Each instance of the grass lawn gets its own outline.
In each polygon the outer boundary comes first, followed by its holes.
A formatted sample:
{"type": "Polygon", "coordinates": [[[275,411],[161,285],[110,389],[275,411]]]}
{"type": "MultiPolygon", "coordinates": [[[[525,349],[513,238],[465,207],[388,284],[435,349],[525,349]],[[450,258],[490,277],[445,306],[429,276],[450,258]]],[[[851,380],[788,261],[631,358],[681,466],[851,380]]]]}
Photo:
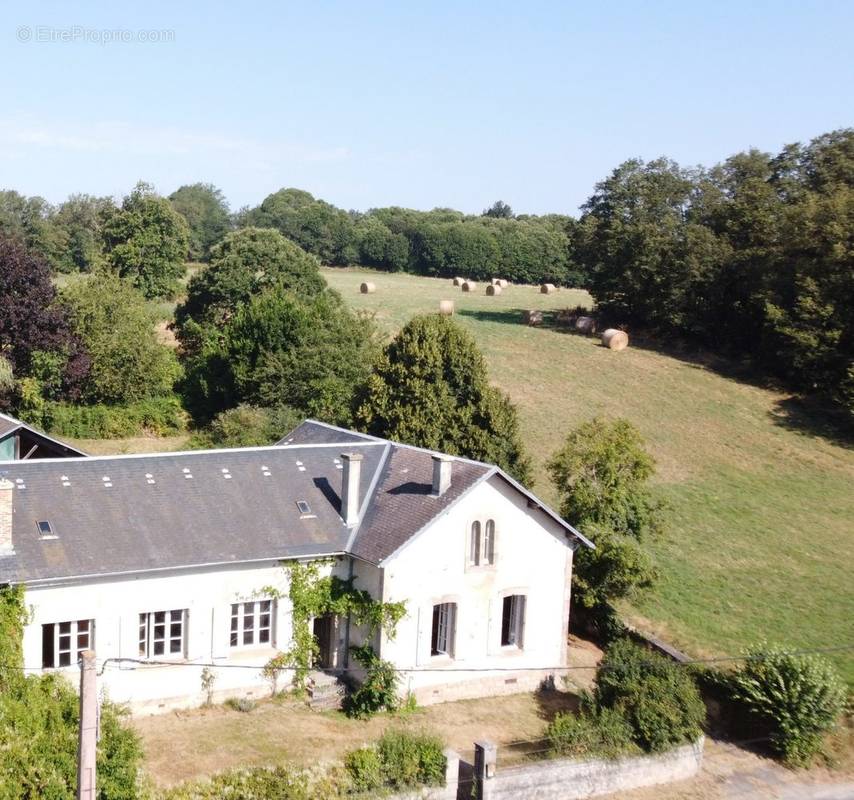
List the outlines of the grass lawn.
{"type": "MultiPolygon", "coordinates": [[[[141,734],[145,753],[145,770],[161,786],[203,777],[235,767],[261,766],[287,762],[306,767],[338,761],[349,751],[379,738],[386,729],[402,727],[432,732],[471,761],[474,741],[486,737],[502,745],[540,739],[555,713],[575,709],[577,696],[562,690],[538,694],[522,694],[435,705],[399,715],[379,715],[368,721],[350,719],[340,712],[319,712],[309,710],[302,701],[291,699],[261,702],[252,712],[244,713],[222,706],[133,719],[132,725],[141,734]]],[[[513,760],[509,754],[519,752],[515,760],[523,759],[524,745],[504,749],[505,764],[513,760]]]]}
{"type": "MultiPolygon", "coordinates": [[[[746,644],[765,639],[800,648],[854,644],[854,592],[851,579],[854,551],[854,450],[786,424],[787,395],[729,378],[698,362],[636,347],[615,354],[599,346],[597,340],[552,329],[527,327],[519,323],[521,309],[556,309],[590,301],[585,292],[566,290],[541,296],[534,287],[508,287],[500,297],[487,297],[482,283],[475,294],[464,294],[449,281],[406,275],[329,268],[323,274],[353,307],[373,311],[380,326],[390,335],[415,313],[436,311],[441,298],[456,301],[456,320],[471,332],[486,355],[494,382],[507,392],[519,408],[524,438],[536,465],[535,490],[548,502],[556,500],[542,466],[570,428],[597,414],[625,416],[639,427],[658,461],[658,488],[672,505],[671,533],[652,547],[663,578],[652,596],[626,610],[629,618],[696,655],[737,654],[746,644]],[[360,295],[359,284],[368,278],[378,286],[375,295],[360,295]]],[[[854,652],[833,656],[849,682],[854,684],[854,652]]]]}

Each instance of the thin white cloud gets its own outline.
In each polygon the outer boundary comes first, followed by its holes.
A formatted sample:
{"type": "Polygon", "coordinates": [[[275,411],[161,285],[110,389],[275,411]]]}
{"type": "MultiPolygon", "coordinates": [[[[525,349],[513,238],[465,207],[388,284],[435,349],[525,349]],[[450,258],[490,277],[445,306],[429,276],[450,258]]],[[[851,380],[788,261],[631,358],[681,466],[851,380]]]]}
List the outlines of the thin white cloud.
{"type": "Polygon", "coordinates": [[[316,147],[290,142],[265,142],[248,138],[236,138],[215,134],[201,133],[170,127],[143,128],[125,123],[104,121],[84,126],[72,126],[25,120],[0,121],[0,146],[18,149],[22,148],[73,153],[110,154],[133,156],[150,156],[229,155],[258,168],[267,169],[284,164],[342,161],[350,157],[352,151],[346,146],[316,147]]]}

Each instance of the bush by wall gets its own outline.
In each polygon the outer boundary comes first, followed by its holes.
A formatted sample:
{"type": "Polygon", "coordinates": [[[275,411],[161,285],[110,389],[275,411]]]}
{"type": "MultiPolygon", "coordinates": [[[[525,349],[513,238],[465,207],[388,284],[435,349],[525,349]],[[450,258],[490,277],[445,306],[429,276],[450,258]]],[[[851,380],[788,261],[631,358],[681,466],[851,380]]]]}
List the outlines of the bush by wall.
{"type": "Polygon", "coordinates": [[[556,756],[586,757],[591,756],[610,758],[616,758],[622,755],[639,752],[638,746],[634,743],[632,727],[621,713],[616,709],[602,708],[598,709],[591,703],[583,705],[579,714],[559,713],[548,726],[546,736],[549,741],[552,754],[556,756]]]}
{"type": "Polygon", "coordinates": [[[677,664],[626,639],[620,639],[610,646],[598,668],[594,698],[597,708],[615,710],[623,716],[631,727],[634,742],[647,752],[661,752],[675,745],[695,740],[700,734],[706,711],[693,677],[677,664]]]}
{"type": "Polygon", "coordinates": [[[814,655],[792,655],[778,648],[755,647],[749,651],[744,666],[732,676],[730,682],[732,699],[744,705],[750,715],[770,730],[772,749],[787,763],[794,766],[806,766],[821,747],[823,735],[834,727],[844,708],[846,692],[843,682],[836,671],[826,660],[814,655]]]}
{"type": "Polygon", "coordinates": [[[234,800],[314,800],[321,797],[331,799],[339,796],[339,790],[334,780],[324,775],[315,775],[286,765],[271,768],[261,767],[230,770],[206,780],[190,782],[153,794],[153,800],[234,800]]]}
{"type": "Polygon", "coordinates": [[[393,730],[385,733],[374,747],[361,748],[348,754],[345,760],[345,767],[350,777],[353,789],[359,791],[369,791],[387,787],[394,789],[406,789],[421,786],[438,786],[444,784],[446,761],[441,740],[436,736],[426,733],[393,730]]]}

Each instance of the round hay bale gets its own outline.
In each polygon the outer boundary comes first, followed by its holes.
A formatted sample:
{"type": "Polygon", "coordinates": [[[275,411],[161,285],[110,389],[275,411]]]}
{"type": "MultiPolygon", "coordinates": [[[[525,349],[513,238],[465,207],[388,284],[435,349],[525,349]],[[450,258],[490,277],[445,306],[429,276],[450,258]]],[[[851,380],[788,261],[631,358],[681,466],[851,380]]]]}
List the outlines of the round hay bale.
{"type": "Polygon", "coordinates": [[[629,341],[627,333],[618,329],[609,328],[603,332],[601,341],[603,346],[615,351],[620,351],[625,349],[628,345],[629,341]]]}
{"type": "Polygon", "coordinates": [[[596,330],[596,321],[593,317],[585,316],[579,316],[575,323],[576,330],[585,334],[595,334],[596,330]]]}
{"type": "Polygon", "coordinates": [[[508,284],[509,286],[509,281],[505,279],[498,279],[497,283],[502,289],[507,288],[508,284]]]}
{"type": "Polygon", "coordinates": [[[464,281],[465,280],[461,277],[455,277],[453,280],[453,285],[456,286],[461,286],[464,281]]]}
{"type": "Polygon", "coordinates": [[[543,316],[541,310],[526,310],[523,315],[523,319],[524,323],[530,326],[537,326],[542,324],[543,316]]]}
{"type": "Polygon", "coordinates": [[[500,295],[502,291],[501,286],[496,284],[492,284],[486,287],[486,294],[489,296],[493,296],[500,295]]]}
{"type": "Polygon", "coordinates": [[[363,294],[368,294],[376,292],[376,287],[374,283],[370,282],[363,282],[360,287],[360,292],[363,294]]]}
{"type": "Polygon", "coordinates": [[[471,292],[475,291],[477,287],[477,283],[473,281],[467,280],[462,283],[462,292],[471,292]]]}
{"type": "Polygon", "coordinates": [[[450,300],[441,300],[439,304],[439,314],[446,316],[450,316],[454,314],[454,301],[450,300]]]}
{"type": "Polygon", "coordinates": [[[550,283],[545,283],[540,286],[540,293],[545,294],[550,294],[556,291],[555,285],[550,283]]]}

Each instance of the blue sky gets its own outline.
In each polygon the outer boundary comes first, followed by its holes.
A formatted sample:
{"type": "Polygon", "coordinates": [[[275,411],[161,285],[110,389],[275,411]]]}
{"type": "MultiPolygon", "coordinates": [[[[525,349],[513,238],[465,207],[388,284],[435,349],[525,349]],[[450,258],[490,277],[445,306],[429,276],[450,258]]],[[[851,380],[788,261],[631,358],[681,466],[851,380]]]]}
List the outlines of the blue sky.
{"type": "Polygon", "coordinates": [[[851,42],[854,2],[776,2],[444,3],[306,2],[204,3],[147,1],[132,8],[113,2],[5,2],[0,13],[0,186],[58,201],[71,192],[123,195],[141,178],[166,194],[187,182],[210,181],[222,189],[234,208],[255,203],[282,186],[299,186],[344,208],[451,206],[475,213],[501,197],[521,213],[576,212],[595,184],[626,158],[667,155],[684,164],[710,164],[751,145],[767,150],[854,123],[854,75],[851,42]],[[162,42],[98,42],[99,31],[170,31],[162,42]],[[44,41],[67,31],[74,41],[44,41]]]}

